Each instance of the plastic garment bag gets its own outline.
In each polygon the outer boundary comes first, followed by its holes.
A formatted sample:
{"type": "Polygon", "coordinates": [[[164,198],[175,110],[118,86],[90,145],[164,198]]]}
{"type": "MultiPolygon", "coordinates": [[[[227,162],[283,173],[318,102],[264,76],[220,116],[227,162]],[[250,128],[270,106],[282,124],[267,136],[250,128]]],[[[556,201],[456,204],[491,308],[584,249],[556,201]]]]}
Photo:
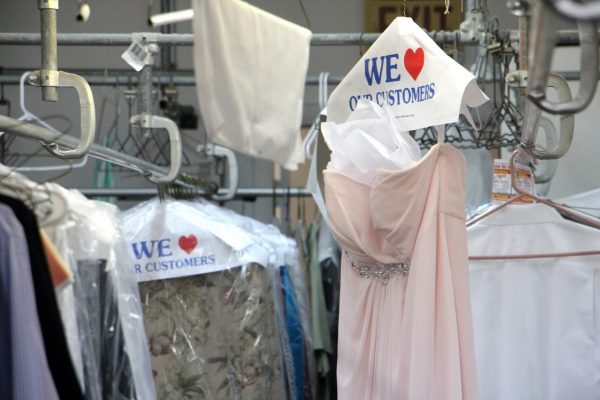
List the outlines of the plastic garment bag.
{"type": "Polygon", "coordinates": [[[320,125],[326,142],[332,152],[331,159],[328,169],[336,170],[344,173],[362,182],[370,185],[377,169],[401,169],[409,167],[421,158],[421,153],[418,145],[407,132],[401,131],[395,118],[387,109],[383,109],[373,102],[361,99],[347,121],[343,123],[326,122],[320,125]]]}
{"type": "MultiPolygon", "coordinates": [[[[296,317],[303,333],[307,332],[306,297],[302,301],[303,286],[295,279],[294,246],[274,226],[266,225],[205,202],[169,201],[162,203],[154,199],[121,214],[129,248],[130,267],[140,282],[146,328],[159,399],[231,399],[298,398],[298,384],[303,391],[305,382],[289,381],[298,376],[285,322],[286,308],[281,294],[285,293],[279,267],[288,265],[287,294],[293,289],[295,295],[296,317]]],[[[305,354],[310,354],[309,337],[305,337],[305,354]]]]}
{"type": "Polygon", "coordinates": [[[113,205],[89,200],[76,191],[68,191],[56,185],[51,186],[68,200],[69,210],[68,218],[57,225],[47,229],[48,235],[55,244],[63,259],[73,272],[74,281],[56,289],[72,356],[77,367],[86,399],[156,399],[156,394],[151,373],[149,352],[147,347],[141,307],[136,282],[126,263],[126,249],[116,209],[113,205]]]}

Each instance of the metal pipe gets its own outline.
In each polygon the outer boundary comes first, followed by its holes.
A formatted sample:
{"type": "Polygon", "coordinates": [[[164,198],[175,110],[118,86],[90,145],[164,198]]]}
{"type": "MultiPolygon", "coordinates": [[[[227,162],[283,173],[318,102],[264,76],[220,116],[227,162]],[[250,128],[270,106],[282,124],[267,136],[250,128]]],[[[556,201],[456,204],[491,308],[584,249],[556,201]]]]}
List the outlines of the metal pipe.
{"type": "MultiPolygon", "coordinates": [[[[268,188],[238,188],[233,199],[249,199],[263,197],[263,198],[276,197],[310,197],[311,193],[306,188],[278,188],[274,189],[268,188]]],[[[157,190],[153,188],[85,188],[83,189],[78,189],[81,193],[88,197],[108,197],[131,198],[135,199],[152,197],[157,195],[157,190]]],[[[200,189],[196,192],[202,196],[209,194],[200,189]]],[[[225,194],[228,189],[220,189],[218,194],[225,194]]]]}
{"type": "MultiPolygon", "coordinates": [[[[58,7],[58,0],[39,0],[38,5],[40,10],[41,26],[41,61],[43,73],[43,79],[47,78],[47,71],[57,71],[57,34],[56,15],[58,7]]],[[[58,95],[57,88],[52,86],[42,86],[42,99],[45,101],[54,102],[58,101],[58,95]]]]}
{"type": "MultiPolygon", "coordinates": [[[[59,33],[57,36],[58,44],[64,46],[86,46],[90,45],[109,46],[129,46],[133,39],[133,34],[111,33],[59,33]]],[[[311,46],[370,45],[379,37],[380,33],[314,33],[311,39],[311,46]]],[[[194,41],[194,34],[172,33],[168,34],[149,32],[141,34],[146,37],[148,42],[152,42],[158,44],[186,46],[192,46],[194,41]]],[[[0,33],[0,45],[40,45],[40,35],[35,33],[0,33]]],[[[455,31],[435,31],[428,34],[439,44],[453,44],[455,40],[455,31]]],[[[476,41],[463,39],[460,43],[476,45],[476,41]]]]}
{"type": "MultiPolygon", "coordinates": [[[[108,46],[129,46],[132,41],[132,34],[104,33],[58,33],[57,38],[58,44],[64,46],[87,46],[91,45],[108,46]]],[[[371,44],[379,37],[380,33],[314,33],[311,39],[311,45],[316,46],[366,45],[371,44]]],[[[193,34],[173,33],[169,34],[153,33],[144,33],[149,40],[159,44],[164,44],[184,46],[193,46],[193,34]]],[[[40,45],[40,34],[32,33],[0,33],[0,45],[40,45]]],[[[579,36],[577,30],[562,30],[557,32],[557,46],[574,46],[579,45],[579,36]]],[[[453,44],[455,40],[455,31],[438,31],[428,33],[438,45],[453,44]]],[[[518,42],[519,30],[506,30],[499,33],[504,36],[513,42],[518,42]]],[[[464,45],[477,45],[478,42],[461,36],[459,31],[459,42],[464,45]]]]}
{"type": "MultiPolygon", "coordinates": [[[[94,74],[88,70],[88,72],[79,72],[72,70],[75,73],[85,78],[91,86],[120,86],[137,85],[140,81],[138,74],[116,71],[108,71],[109,75],[94,74]],[[114,73],[120,75],[112,75],[114,73]]],[[[152,85],[165,85],[172,84],[176,86],[196,86],[196,80],[193,74],[180,74],[176,72],[169,74],[153,74],[152,79],[152,85]]],[[[27,69],[21,70],[5,70],[5,74],[0,74],[0,84],[14,85],[18,85],[20,77],[27,69]]],[[[319,78],[315,76],[306,78],[306,85],[313,86],[318,85],[319,78]]],[[[342,76],[336,77],[328,77],[328,85],[337,85],[342,81],[342,76]]]]}
{"type": "MultiPolygon", "coordinates": [[[[121,86],[136,85],[140,82],[138,76],[134,76],[126,74],[113,76],[99,75],[86,75],[86,73],[80,73],[74,72],[85,78],[90,86],[121,86]]],[[[154,75],[152,79],[153,85],[163,85],[172,84],[176,86],[196,86],[196,81],[194,76],[180,75],[175,74],[174,76],[164,75],[154,75]]],[[[7,73],[0,76],[0,85],[18,85],[20,77],[23,74],[12,70],[7,73]]],[[[568,81],[580,81],[580,71],[556,71],[568,81]]],[[[314,86],[318,85],[318,77],[307,77],[305,82],[307,86],[314,86]]],[[[329,77],[328,83],[331,86],[341,83],[342,77],[329,77]]]]}
{"type": "MultiPolygon", "coordinates": [[[[519,35],[519,64],[518,68],[522,71],[527,71],[528,67],[528,40],[529,42],[528,33],[528,20],[529,16],[526,15],[518,17],[519,35]]],[[[526,96],[526,87],[520,87],[519,90],[521,96],[526,96]]]]}

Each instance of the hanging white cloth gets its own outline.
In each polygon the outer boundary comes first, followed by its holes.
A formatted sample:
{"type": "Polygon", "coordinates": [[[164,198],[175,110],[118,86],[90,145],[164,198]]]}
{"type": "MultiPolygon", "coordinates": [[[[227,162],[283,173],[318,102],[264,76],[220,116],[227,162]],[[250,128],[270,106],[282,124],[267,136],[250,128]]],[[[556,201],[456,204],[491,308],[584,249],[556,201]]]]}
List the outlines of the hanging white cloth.
{"type": "Polygon", "coordinates": [[[304,162],[304,154],[300,134],[304,89],[308,62],[311,32],[306,29],[266,12],[240,0],[193,0],[194,16],[193,23],[194,35],[194,61],[199,103],[207,131],[214,142],[252,156],[279,162],[285,169],[296,170],[299,163],[304,162]]]}

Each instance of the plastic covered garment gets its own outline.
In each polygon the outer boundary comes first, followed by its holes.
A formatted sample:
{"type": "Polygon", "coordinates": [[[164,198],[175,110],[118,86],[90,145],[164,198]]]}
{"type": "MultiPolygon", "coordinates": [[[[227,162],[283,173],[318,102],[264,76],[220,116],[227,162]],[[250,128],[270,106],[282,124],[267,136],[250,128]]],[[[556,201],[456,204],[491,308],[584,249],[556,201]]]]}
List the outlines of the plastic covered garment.
{"type": "Polygon", "coordinates": [[[265,268],[257,264],[248,265],[207,274],[140,283],[146,326],[159,399],[264,399],[267,394],[273,398],[285,399],[285,385],[271,279],[265,268]]]}
{"type": "Polygon", "coordinates": [[[160,202],[154,198],[122,214],[129,249],[130,269],[135,272],[140,285],[153,368],[159,399],[258,399],[271,398],[284,399],[312,398],[302,393],[313,393],[309,382],[310,364],[304,360],[312,350],[309,334],[305,288],[298,280],[297,251],[292,241],[281,234],[278,229],[205,202],[173,201],[160,202]]]}
{"type": "Polygon", "coordinates": [[[326,122],[321,124],[321,129],[326,142],[331,151],[331,160],[327,168],[347,174],[364,183],[371,184],[377,169],[399,169],[410,167],[422,157],[418,144],[408,133],[399,129],[397,121],[387,108],[383,109],[373,102],[361,99],[355,109],[351,114],[347,122],[337,124],[333,122],[326,122]]]}
{"type": "Polygon", "coordinates": [[[73,282],[57,288],[57,295],[72,357],[77,368],[86,399],[124,399],[151,400],[156,398],[143,322],[143,317],[137,284],[126,263],[127,257],[125,243],[117,215],[118,209],[110,204],[88,200],[78,192],[65,190],[57,185],[52,185],[52,189],[61,193],[68,202],[68,217],[57,225],[45,229],[65,262],[73,272],[73,282]]]}

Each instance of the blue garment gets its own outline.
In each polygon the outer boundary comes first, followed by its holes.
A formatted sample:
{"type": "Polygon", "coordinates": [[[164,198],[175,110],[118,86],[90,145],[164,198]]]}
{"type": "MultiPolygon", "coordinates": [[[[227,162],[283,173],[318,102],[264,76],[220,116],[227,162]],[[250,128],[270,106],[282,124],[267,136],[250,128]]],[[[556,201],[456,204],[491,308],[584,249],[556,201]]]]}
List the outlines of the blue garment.
{"type": "Polygon", "coordinates": [[[288,266],[283,266],[280,268],[281,280],[283,289],[285,308],[285,324],[292,352],[294,371],[294,376],[296,384],[294,398],[296,400],[302,400],[304,391],[304,376],[305,362],[304,335],[300,318],[300,313],[293,286],[289,273],[288,266]]]}
{"type": "Polygon", "coordinates": [[[12,400],[59,400],[58,394],[48,364],[37,308],[26,238],[23,229],[12,210],[4,204],[0,204],[0,242],[4,245],[8,244],[7,248],[2,247],[1,251],[7,255],[1,258],[8,261],[6,265],[1,266],[5,270],[0,276],[4,278],[8,278],[8,282],[3,282],[0,287],[7,287],[10,300],[8,309],[11,326],[9,348],[12,352],[11,366],[12,392],[12,400]]]}

